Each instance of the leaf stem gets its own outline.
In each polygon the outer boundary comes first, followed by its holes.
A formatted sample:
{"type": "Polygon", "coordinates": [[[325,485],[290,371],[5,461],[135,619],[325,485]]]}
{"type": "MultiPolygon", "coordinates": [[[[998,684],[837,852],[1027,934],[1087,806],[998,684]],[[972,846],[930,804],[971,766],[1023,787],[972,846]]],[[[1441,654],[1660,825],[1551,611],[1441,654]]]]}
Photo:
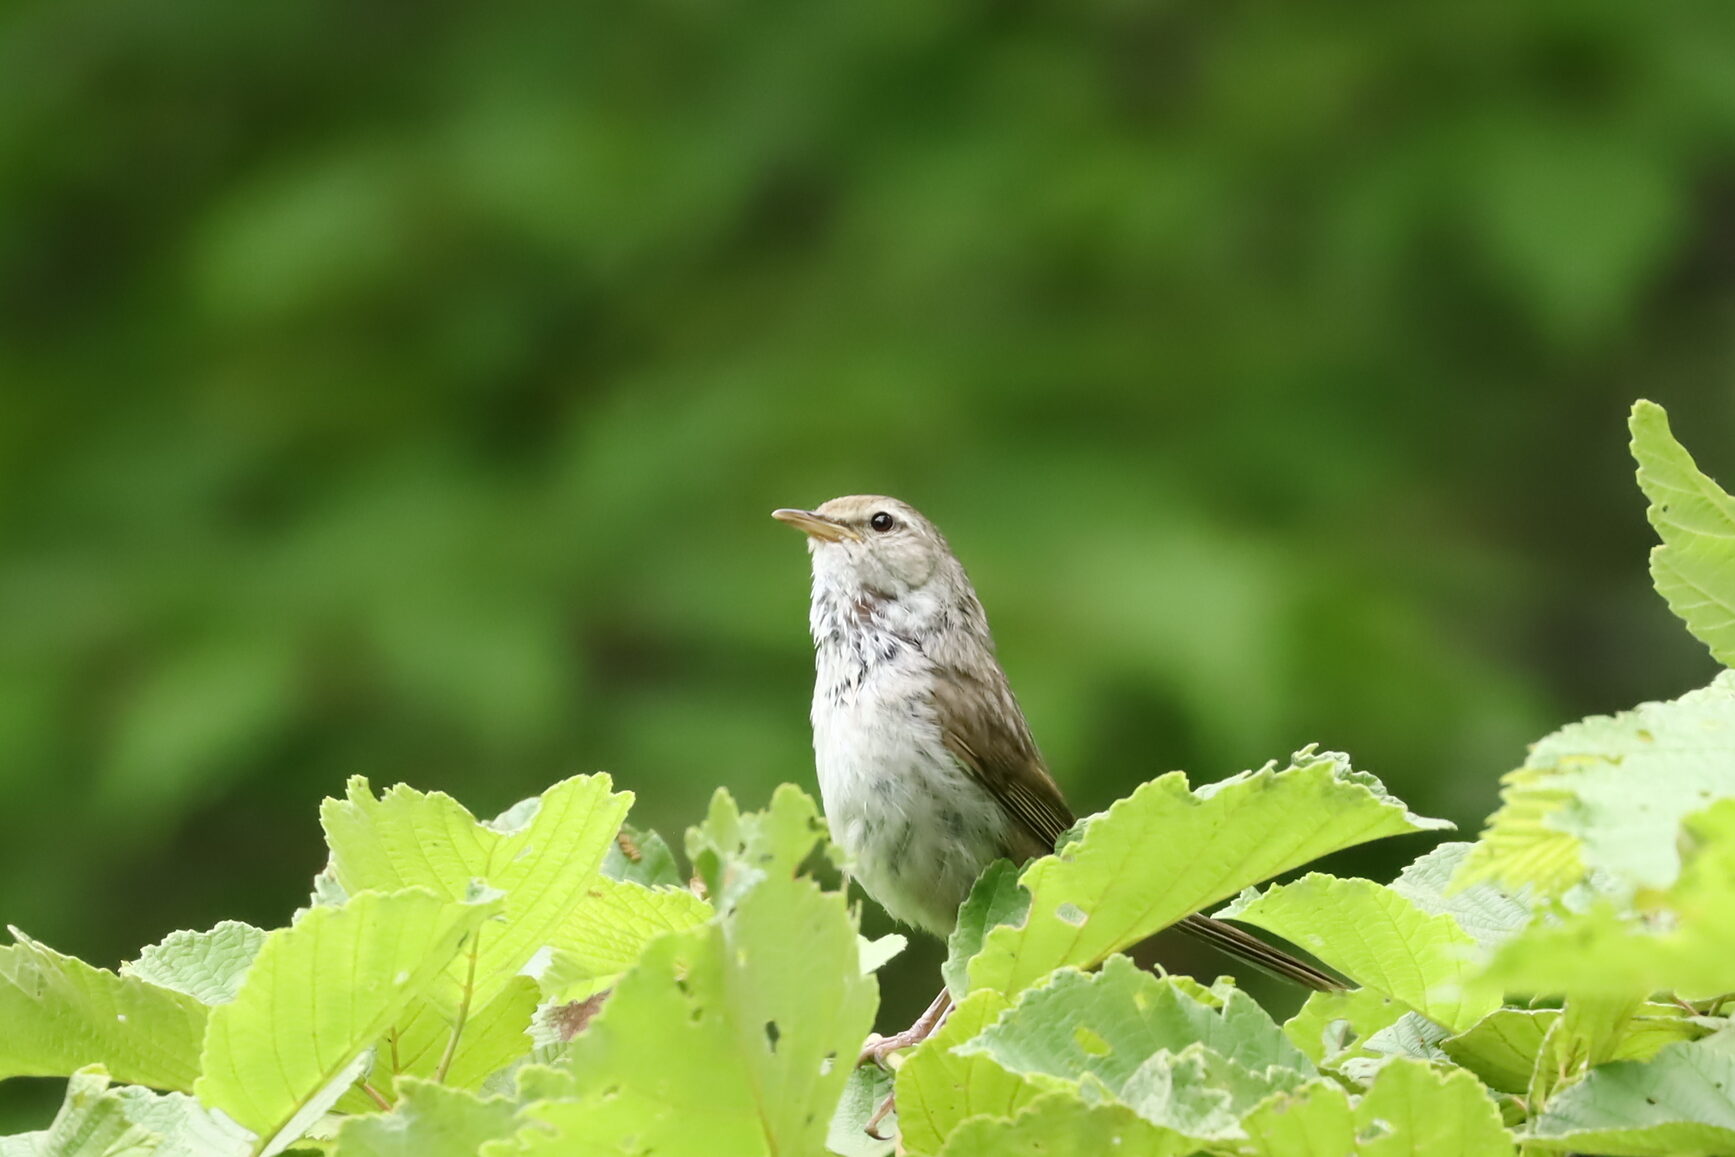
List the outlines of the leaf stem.
{"type": "Polygon", "coordinates": [[[477,929],[473,935],[467,967],[467,973],[462,996],[449,1040],[434,1075],[435,1082],[443,1084],[456,1053],[460,1038],[466,1023],[473,995],[481,935],[481,929],[477,929]]]}
{"type": "Polygon", "coordinates": [[[361,1090],[375,1102],[382,1111],[390,1112],[392,1107],[387,1098],[368,1082],[364,1080],[358,1083],[361,1090]]]}

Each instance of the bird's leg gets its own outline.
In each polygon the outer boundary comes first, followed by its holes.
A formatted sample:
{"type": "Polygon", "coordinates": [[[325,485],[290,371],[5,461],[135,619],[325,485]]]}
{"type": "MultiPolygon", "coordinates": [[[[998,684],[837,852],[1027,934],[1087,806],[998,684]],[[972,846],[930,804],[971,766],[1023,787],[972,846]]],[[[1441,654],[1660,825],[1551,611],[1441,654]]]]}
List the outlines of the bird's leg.
{"type": "Polygon", "coordinates": [[[919,1044],[936,1030],[950,1010],[952,1003],[949,991],[943,989],[928,1008],[908,1029],[888,1037],[877,1034],[869,1035],[858,1058],[858,1066],[873,1063],[885,1068],[887,1059],[894,1052],[919,1044]]]}
{"type": "MultiPolygon", "coordinates": [[[[932,1003],[908,1029],[889,1037],[883,1037],[876,1033],[869,1036],[858,1058],[857,1067],[872,1063],[889,1070],[888,1059],[893,1052],[919,1044],[935,1032],[944,1021],[952,1006],[952,1000],[948,989],[943,988],[932,1003]]],[[[895,1092],[887,1095],[863,1127],[866,1134],[877,1140],[889,1140],[878,1132],[879,1124],[895,1109],[895,1092]]]]}

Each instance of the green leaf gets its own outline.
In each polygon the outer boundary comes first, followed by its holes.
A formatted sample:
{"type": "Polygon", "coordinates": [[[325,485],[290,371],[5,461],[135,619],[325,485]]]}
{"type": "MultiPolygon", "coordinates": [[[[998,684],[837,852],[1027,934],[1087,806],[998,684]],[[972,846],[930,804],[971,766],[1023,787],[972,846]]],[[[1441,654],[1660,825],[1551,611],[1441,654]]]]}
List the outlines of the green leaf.
{"type": "Polygon", "coordinates": [[[1663,892],[1640,892],[1637,912],[1622,910],[1606,899],[1584,912],[1573,913],[1554,923],[1536,925],[1502,948],[1488,967],[1487,978],[1511,991],[1633,1000],[1666,990],[1694,997],[1715,996],[1735,988],[1735,974],[1728,963],[1735,958],[1735,922],[1728,917],[1735,909],[1735,800],[1725,800],[1685,822],[1682,840],[1669,839],[1670,846],[1685,848],[1686,863],[1676,882],[1663,892]]]}
{"type": "Polygon", "coordinates": [[[1641,998],[1626,994],[1589,996],[1574,994],[1565,1000],[1562,1017],[1550,1035],[1551,1050],[1550,1061],[1556,1071],[1576,1071],[1582,1067],[1598,1065],[1613,1059],[1632,1019],[1643,1003],[1641,998]]]}
{"type": "Polygon", "coordinates": [[[1292,884],[1275,886],[1260,894],[1250,890],[1215,915],[1249,922],[1302,946],[1370,990],[1386,994],[1444,1026],[1463,1030],[1500,1005],[1501,991],[1481,976],[1483,951],[1518,934],[1532,917],[1527,903],[1486,882],[1448,893],[1446,887],[1473,845],[1455,842],[1438,847],[1412,863],[1389,888],[1366,880],[1311,874],[1292,884]]]}
{"type": "Polygon", "coordinates": [[[1695,1015],[1673,1002],[1657,1001],[1642,1004],[1627,1025],[1616,1046],[1611,1059],[1647,1060],[1669,1044],[1700,1039],[1729,1024],[1726,1018],[1708,1018],[1695,1015]]]}
{"type": "Polygon", "coordinates": [[[1093,975],[1065,968],[1028,993],[996,1023],[957,1050],[961,1054],[986,1053],[1012,1073],[1044,1073],[1072,1080],[1088,1070],[1116,1088],[1158,1049],[1177,1053],[1196,1042],[1250,1070],[1261,1071],[1274,1065],[1312,1076],[1315,1067],[1285,1036],[1264,1010],[1240,989],[1225,985],[1211,993],[1220,1003],[1214,1005],[1198,999],[1191,984],[1143,971],[1128,957],[1116,955],[1093,975]]]}
{"type": "Polygon", "coordinates": [[[1456,880],[1459,871],[1476,846],[1469,842],[1449,842],[1437,846],[1408,865],[1390,887],[1430,915],[1448,915],[1484,949],[1490,949],[1512,938],[1530,923],[1535,911],[1525,895],[1516,895],[1489,882],[1461,886],[1456,880]]]}
{"type": "Polygon", "coordinates": [[[985,1055],[959,1055],[954,1048],[976,1037],[1010,1006],[1004,994],[984,989],[973,993],[956,1005],[939,1029],[909,1054],[897,1071],[896,1084],[900,1139],[910,1153],[926,1155],[937,1154],[948,1136],[966,1119],[983,1114],[1009,1116],[1041,1094],[1042,1090],[1027,1080],[1008,1071],[985,1055]]]}
{"type": "Polygon", "coordinates": [[[713,912],[708,904],[684,889],[652,888],[599,875],[593,878],[559,931],[552,962],[542,978],[545,994],[557,1000],[579,999],[602,989],[637,960],[648,942],[663,933],[684,930],[705,922],[713,912]]]}
{"type": "Polygon", "coordinates": [[[1372,1073],[1389,1059],[1399,1057],[1443,1063],[1449,1063],[1439,1044],[1450,1034],[1450,1030],[1415,1012],[1408,1012],[1389,1025],[1370,1035],[1361,1047],[1364,1057],[1355,1062],[1346,1063],[1342,1067],[1347,1074],[1359,1080],[1371,1079],[1372,1073]]]}
{"type": "Polygon", "coordinates": [[[1487,969],[1486,976],[1509,991],[1537,996],[1570,994],[1579,996],[1639,999],[1652,993],[1671,989],[1689,995],[1711,996],[1728,989],[1728,936],[1716,937],[1714,928],[1655,934],[1605,902],[1587,912],[1572,915],[1558,923],[1539,926],[1501,951],[1487,969]]]}
{"type": "Polygon", "coordinates": [[[1347,1093],[1338,1085],[1325,1081],[1314,1081],[1292,1090],[1279,1092],[1268,1098],[1243,1119],[1242,1126],[1257,1157],[1338,1157],[1355,1152],[1356,1124],[1347,1093]]]}
{"type": "Polygon", "coordinates": [[[25,1133],[13,1134],[0,1136],[0,1157],[52,1157],[47,1147],[49,1134],[47,1130],[38,1130],[25,1133]]]}
{"type": "Polygon", "coordinates": [[[876,1006],[875,981],[860,972],[856,930],[842,895],[823,892],[810,880],[780,873],[767,874],[715,923],[658,938],[624,977],[588,1028],[573,1041],[569,1067],[580,1083],[578,1100],[528,1108],[526,1115],[554,1129],[532,1152],[616,1151],[696,1155],[818,1152],[876,1006]]]}
{"type": "Polygon", "coordinates": [[[399,784],[376,800],[362,777],[351,778],[345,801],[326,800],[320,815],[331,850],[329,873],[350,895],[363,890],[391,891],[420,886],[452,901],[464,901],[477,879],[505,893],[502,922],[491,924],[455,965],[445,997],[454,1007],[463,997],[457,990],[468,983],[472,1005],[486,1005],[544,946],[563,947],[571,937],[580,951],[590,931],[584,911],[591,893],[608,883],[597,871],[632,798],[626,794],[612,794],[606,774],[568,778],[488,823],[480,823],[459,802],[442,793],[422,793],[399,784]]]}
{"type": "Polygon", "coordinates": [[[0,1142],[0,1154],[4,1157],[125,1157],[143,1157],[154,1152],[160,1135],[128,1118],[125,1104],[109,1095],[109,1078],[99,1065],[72,1073],[61,1107],[48,1130],[0,1142]]]}
{"type": "Polygon", "coordinates": [[[602,873],[612,879],[653,887],[684,887],[685,883],[671,849],[657,832],[623,823],[610,846],[601,865],[602,873]]]}
{"type": "Polygon", "coordinates": [[[908,943],[907,938],[900,933],[888,933],[872,941],[858,935],[858,947],[860,951],[860,966],[863,974],[875,973],[887,963],[903,952],[908,943]]]}
{"type": "Polygon", "coordinates": [[[1356,1109],[1360,1157],[1437,1157],[1446,1153],[1494,1157],[1515,1153],[1512,1138],[1503,1125],[1496,1105],[1474,1076],[1462,1070],[1444,1073],[1421,1061],[1399,1058],[1384,1065],[1356,1109]]]}
{"type": "Polygon", "coordinates": [[[1630,994],[1573,995],[1566,1000],[1559,1016],[1548,1027],[1524,1094],[1527,1104],[1539,1107],[1545,1105],[1558,1089],[1576,1082],[1588,1068],[1611,1059],[1633,1015],[1641,1004],[1640,998],[1630,994]]]}
{"type": "Polygon", "coordinates": [[[241,922],[223,921],[207,932],[175,931],[160,942],[142,950],[138,960],[120,966],[120,975],[134,976],[164,988],[184,993],[207,1005],[221,1004],[233,999],[247,970],[265,940],[265,931],[241,922]]]}
{"type": "Polygon", "coordinates": [[[1612,717],[1593,717],[1565,727],[1536,744],[1522,768],[1504,777],[1503,803],[1453,881],[1459,887],[1491,879],[1514,889],[1530,883],[1544,896],[1559,896],[1597,871],[1628,888],[1670,886],[1681,870],[1676,837],[1685,816],[1720,798],[1735,796],[1735,672],[1725,672],[1708,686],[1668,702],[1646,704],[1612,717]]]}
{"type": "Polygon", "coordinates": [[[478,880],[504,892],[502,916],[468,941],[443,978],[406,1008],[379,1052],[394,1073],[443,1077],[464,1087],[477,1087],[489,1072],[528,1052],[532,1043],[524,1034],[532,1009],[521,973],[542,953],[568,972],[566,980],[614,975],[632,961],[645,938],[671,926],[685,926],[709,910],[688,892],[656,891],[610,879],[598,872],[630,802],[630,794],[612,794],[607,775],[568,778],[485,823],[444,793],[422,793],[399,784],[376,799],[363,778],[352,778],[344,801],[326,800],[320,814],[332,852],[327,875],[345,892],[423,887],[456,901],[465,898],[478,880]],[[461,1022],[457,1052],[447,1059],[446,1043],[461,1022]],[[611,961],[599,974],[594,965],[606,955],[611,961]]]}
{"type": "Polygon", "coordinates": [[[1293,766],[1279,772],[1274,764],[1190,792],[1184,774],[1172,773],[1145,784],[1105,812],[1084,821],[1079,836],[1060,851],[1026,867],[1020,881],[1033,897],[1023,923],[992,928],[969,969],[969,985],[1016,993],[1066,964],[1088,968],[1188,915],[1270,877],[1328,853],[1376,838],[1451,825],[1413,816],[1371,776],[1352,770],[1343,755],[1298,752],[1293,766]]]}
{"type": "Polygon", "coordinates": [[[1035,1101],[1015,1117],[975,1117],[960,1126],[940,1151],[941,1157],[1099,1157],[1110,1153],[1118,1157],[1178,1157],[1196,1151],[1196,1143],[1148,1123],[1126,1107],[1112,1104],[1089,1105],[1068,1094],[1051,1094],[1035,1101]]]}
{"type": "MultiPolygon", "coordinates": [[[[1467,1031],[1442,1041],[1441,1048],[1454,1062],[1470,1070],[1493,1089],[1523,1095],[1529,1088],[1532,1074],[1550,1031],[1563,1015],[1560,1009],[1503,1008],[1495,1011],[1467,1031]]],[[[1648,1059],[1667,1045],[1700,1038],[1712,1030],[1674,1003],[1645,1003],[1618,1029],[1609,1059],[1648,1059]]]]}
{"type": "Polygon", "coordinates": [[[983,1054],[1008,1071],[1052,1087],[1053,1079],[1116,1097],[1155,1124],[1201,1139],[1235,1136],[1240,1118],[1272,1092],[1293,1088],[1315,1075],[1315,1068],[1250,997],[1232,986],[1215,992],[1219,1007],[1199,1001],[1185,986],[1144,972],[1124,956],[1113,956],[1092,976],[1067,968],[1030,991],[998,1021],[954,1051],[961,1055],[983,1054]]]}
{"type": "Polygon", "coordinates": [[[1501,990],[1482,978],[1475,941],[1450,914],[1430,915],[1399,891],[1362,879],[1342,879],[1313,872],[1292,884],[1273,886],[1262,894],[1249,891],[1216,915],[1249,923],[1292,941],[1364,986],[1389,995],[1440,1024],[1457,1029],[1467,1028],[1501,1004],[1501,990]]]}
{"type": "Polygon", "coordinates": [[[706,887],[707,894],[720,908],[728,906],[766,875],[793,875],[826,838],[826,827],[812,798],[791,783],[778,786],[766,811],[742,813],[729,793],[721,787],[714,793],[705,822],[687,830],[686,853],[706,887]]]}
{"type": "Polygon", "coordinates": [[[296,1138],[293,1126],[306,1127],[305,1114],[328,1094],[334,1100],[350,1083],[342,1079],[408,1004],[442,974],[465,940],[501,908],[498,899],[456,904],[422,888],[388,894],[361,892],[342,907],[308,908],[291,927],[270,932],[234,1000],[211,1010],[196,1093],[204,1104],[221,1110],[262,1138],[261,1152],[273,1153],[296,1138]]]}
{"type": "MultiPolygon", "coordinates": [[[[1190,1138],[1231,1140],[1242,1136],[1241,1119],[1272,1094],[1298,1088],[1308,1079],[1294,1070],[1274,1066],[1261,1073],[1242,1068],[1201,1044],[1193,1044],[1176,1053],[1161,1051],[1148,1058],[1117,1092],[1117,1096],[1147,1120],[1190,1138]]],[[[1088,1080],[1083,1085],[1090,1096],[1095,1090],[1094,1081],[1088,1080]]]]}
{"type": "Polygon", "coordinates": [[[1467,1030],[1441,1042],[1441,1048],[1453,1061],[1469,1070],[1491,1087],[1506,1092],[1518,1094],[1527,1091],[1535,1064],[1549,1030],[1562,1014],[1558,1009],[1501,1008],[1495,1011],[1467,1030]]]}
{"type": "Polygon", "coordinates": [[[989,865],[978,878],[960,909],[956,925],[948,938],[948,956],[943,966],[945,982],[954,999],[961,1000],[968,993],[968,969],[970,962],[981,949],[988,931],[998,925],[1022,922],[1029,908],[1030,895],[1017,883],[1021,868],[1004,859],[998,859],[989,865]]]}
{"type": "Polygon", "coordinates": [[[487,1141],[511,1137],[518,1125],[518,1105],[505,1097],[482,1098],[473,1093],[414,1078],[405,1078],[399,1085],[400,1099],[391,1113],[349,1118],[339,1128],[332,1157],[473,1157],[487,1141]]]}
{"type": "Polygon", "coordinates": [[[1639,485],[1651,502],[1646,515],[1663,542],[1651,551],[1650,567],[1654,585],[1673,611],[1724,666],[1735,667],[1735,500],[1697,468],[1691,456],[1672,436],[1664,409],[1643,399],[1633,406],[1629,423],[1639,485]]]}
{"type": "Polygon", "coordinates": [[[1286,1036],[1317,1065],[1332,1063],[1342,1053],[1393,1023],[1408,1011],[1407,1006],[1385,994],[1371,989],[1361,988],[1345,991],[1315,992],[1309,995],[1302,1007],[1283,1027],[1286,1036]]]}
{"type": "Polygon", "coordinates": [[[894,1076],[876,1064],[852,1068],[827,1132],[826,1151],[839,1157],[887,1157],[895,1147],[892,1138],[898,1131],[898,1115],[895,1109],[881,1122],[877,1131],[889,1140],[877,1140],[866,1133],[865,1127],[892,1091],[894,1076]]]}
{"type": "Polygon", "coordinates": [[[173,1092],[157,1094],[138,1086],[112,1087],[108,1095],[122,1102],[129,1119],[157,1134],[160,1139],[152,1157],[239,1157],[252,1149],[257,1141],[249,1132],[219,1112],[208,1109],[191,1096],[173,1092]]]}
{"type": "Polygon", "coordinates": [[[71,1075],[60,1109],[48,1130],[0,1139],[0,1157],[174,1157],[240,1157],[251,1150],[254,1138],[227,1118],[210,1113],[193,1098],[179,1093],[155,1094],[140,1086],[110,1086],[108,1073],[101,1066],[93,1064],[71,1075]]]}
{"type": "Polygon", "coordinates": [[[1699,1041],[1669,1045],[1648,1061],[1617,1061],[1595,1068],[1580,1082],[1557,1093],[1531,1125],[1526,1141],[1539,1147],[1624,1157],[1675,1157],[1684,1153],[1735,1153],[1735,1032],[1727,1030],[1699,1041]]]}
{"type": "Polygon", "coordinates": [[[61,955],[12,928],[15,944],[0,951],[0,1079],[15,1076],[66,1076],[89,1064],[102,1063],[116,1079],[166,1089],[190,1091],[199,1074],[199,1055],[208,1011],[196,999],[137,978],[101,970],[72,957],[61,955]]]}
{"type": "MultiPolygon", "coordinates": [[[[462,1030],[445,1072],[444,1084],[463,1089],[478,1089],[492,1074],[531,1052],[534,1043],[528,1031],[541,998],[541,988],[533,978],[521,975],[511,978],[487,1004],[465,1010],[462,1030]]],[[[394,1021],[375,1059],[373,1083],[389,1095],[399,1074],[433,1073],[439,1068],[459,1019],[459,1008],[425,993],[394,1021]]]]}

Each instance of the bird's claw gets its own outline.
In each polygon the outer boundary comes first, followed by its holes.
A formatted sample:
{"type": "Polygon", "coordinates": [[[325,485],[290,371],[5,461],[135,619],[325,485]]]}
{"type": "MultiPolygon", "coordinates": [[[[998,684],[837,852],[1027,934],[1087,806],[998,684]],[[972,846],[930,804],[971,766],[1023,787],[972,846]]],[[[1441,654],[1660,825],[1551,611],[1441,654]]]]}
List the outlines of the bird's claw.
{"type": "Polygon", "coordinates": [[[911,1029],[889,1036],[883,1036],[877,1033],[871,1034],[866,1040],[856,1062],[857,1067],[873,1064],[889,1072],[893,1069],[888,1060],[892,1054],[920,1043],[926,1034],[916,1035],[911,1029]]]}
{"type": "Polygon", "coordinates": [[[892,1140],[891,1136],[878,1132],[881,1122],[895,1110],[895,1092],[887,1095],[863,1127],[864,1133],[874,1140],[881,1141],[892,1140]]]}

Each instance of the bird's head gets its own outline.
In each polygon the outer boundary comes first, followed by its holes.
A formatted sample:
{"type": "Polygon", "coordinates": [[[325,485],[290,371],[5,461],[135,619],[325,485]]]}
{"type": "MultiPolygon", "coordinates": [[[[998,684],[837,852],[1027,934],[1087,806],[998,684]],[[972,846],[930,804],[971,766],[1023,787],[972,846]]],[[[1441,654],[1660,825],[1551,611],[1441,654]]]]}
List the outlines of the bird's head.
{"type": "Polygon", "coordinates": [[[932,523],[907,503],[885,496],[853,495],[831,499],[813,510],[777,509],[772,516],[806,533],[816,581],[846,591],[858,591],[886,599],[900,599],[937,581],[948,585],[963,578],[944,537],[932,523]]]}

